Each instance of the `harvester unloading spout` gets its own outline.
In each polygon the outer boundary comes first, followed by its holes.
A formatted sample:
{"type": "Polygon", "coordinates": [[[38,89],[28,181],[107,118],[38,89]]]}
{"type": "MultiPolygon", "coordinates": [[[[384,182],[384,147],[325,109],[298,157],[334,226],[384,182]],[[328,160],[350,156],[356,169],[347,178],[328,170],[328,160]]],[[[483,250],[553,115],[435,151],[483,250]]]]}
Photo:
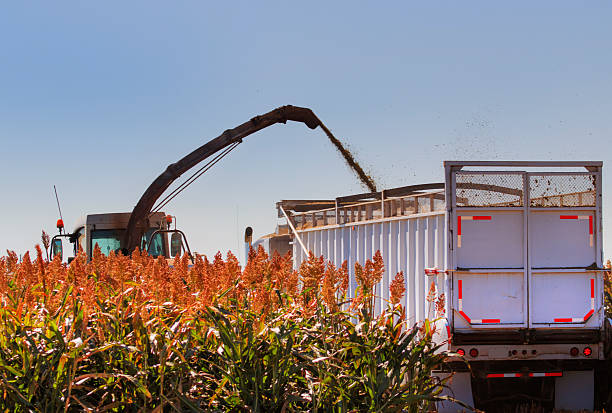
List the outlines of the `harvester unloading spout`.
{"type": "Polygon", "coordinates": [[[349,166],[356,172],[363,184],[367,186],[370,191],[375,192],[376,186],[372,180],[355,161],[351,155],[333,135],[330,131],[309,108],[298,107],[290,105],[286,105],[273,110],[265,114],[257,116],[233,129],[229,129],[176,162],[168,166],[164,172],[150,185],[141,197],[131,214],[125,236],[125,247],[131,253],[139,244],[145,228],[145,222],[157,200],[167,190],[170,185],[184,173],[219,151],[242,142],[242,139],[260,130],[278,123],[285,123],[289,120],[306,124],[309,128],[313,129],[320,126],[332,142],[344,157],[349,166]]]}

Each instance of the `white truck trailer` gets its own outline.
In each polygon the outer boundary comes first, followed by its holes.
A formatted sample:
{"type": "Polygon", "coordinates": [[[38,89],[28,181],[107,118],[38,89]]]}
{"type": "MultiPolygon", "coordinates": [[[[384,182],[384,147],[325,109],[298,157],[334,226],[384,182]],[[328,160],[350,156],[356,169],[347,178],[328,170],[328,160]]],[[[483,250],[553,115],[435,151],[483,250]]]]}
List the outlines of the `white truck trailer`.
{"type": "MultiPolygon", "coordinates": [[[[380,249],[386,265],[386,272],[378,287],[377,312],[386,307],[391,279],[400,271],[405,273],[406,293],[402,301],[409,323],[438,319],[436,340],[446,343],[448,350],[464,355],[471,367],[471,373],[462,362],[451,362],[445,369],[453,372],[449,390],[456,398],[485,411],[494,411],[505,403],[536,402],[546,408],[591,410],[604,404],[609,396],[609,374],[604,367],[610,334],[610,323],[604,312],[604,280],[602,240],[602,162],[542,162],[486,161],[472,162],[446,161],[444,183],[418,185],[328,200],[279,202],[276,207],[291,229],[294,262],[296,267],[312,252],[340,266],[346,259],[351,270],[350,293],[355,291],[354,264],[370,258],[380,249]],[[427,299],[432,290],[445,299],[444,310],[427,299]]],[[[456,405],[447,403],[438,406],[440,411],[462,410],[456,405]]]]}

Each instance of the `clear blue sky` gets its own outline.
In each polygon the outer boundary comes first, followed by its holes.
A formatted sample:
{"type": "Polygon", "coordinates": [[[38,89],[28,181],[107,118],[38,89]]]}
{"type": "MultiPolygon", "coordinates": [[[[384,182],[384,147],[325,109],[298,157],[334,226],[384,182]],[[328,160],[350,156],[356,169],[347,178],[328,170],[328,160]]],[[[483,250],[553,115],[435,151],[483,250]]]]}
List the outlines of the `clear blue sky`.
{"type": "MultiPolygon", "coordinates": [[[[146,187],[165,167],[226,129],[283,104],[309,106],[349,147],[385,188],[442,179],[443,159],[481,159],[604,160],[604,182],[610,182],[612,121],[612,3],[602,1],[474,2],[220,2],[102,1],[96,2],[10,2],[3,5],[0,15],[0,161],[3,227],[0,231],[0,250],[26,251],[39,241],[41,228],[53,233],[57,215],[52,185],[58,186],[67,227],[83,213],[130,211],[146,187]]],[[[321,132],[297,124],[275,126],[249,138],[167,208],[188,233],[192,248],[202,253],[242,249],[242,228],[253,225],[256,237],[275,229],[275,202],[280,199],[333,197],[363,191],[321,132]]],[[[605,219],[608,243],[612,230],[605,219]]]]}

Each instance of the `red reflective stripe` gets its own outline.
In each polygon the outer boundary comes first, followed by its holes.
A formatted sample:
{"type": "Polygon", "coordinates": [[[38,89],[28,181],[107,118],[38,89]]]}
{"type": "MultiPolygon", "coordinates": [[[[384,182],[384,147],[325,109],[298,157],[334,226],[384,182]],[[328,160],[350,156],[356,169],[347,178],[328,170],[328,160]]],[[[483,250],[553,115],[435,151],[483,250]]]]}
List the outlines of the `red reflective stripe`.
{"type": "Polygon", "coordinates": [[[560,215],[560,219],[576,219],[577,221],[578,217],[577,215],[576,215],[560,215]]]}
{"type": "MultiPolygon", "coordinates": [[[[480,323],[485,324],[485,323],[490,324],[494,324],[501,323],[501,319],[475,319],[475,321],[473,322],[480,324],[480,323]]],[[[460,280],[457,280],[458,286],[458,300],[462,300],[463,299],[462,290],[462,280],[458,279],[460,280]]],[[[458,311],[466,320],[468,323],[472,323],[472,319],[464,312],[462,311],[458,311]]]]}
{"type": "Polygon", "coordinates": [[[472,219],[475,220],[490,220],[493,218],[490,216],[473,216],[472,219]]]}
{"type": "Polygon", "coordinates": [[[467,323],[471,323],[471,319],[462,311],[459,311],[459,313],[469,322],[467,323]]]}
{"type": "Polygon", "coordinates": [[[589,216],[589,234],[593,235],[593,216],[589,216]]]}
{"type": "Polygon", "coordinates": [[[485,377],[490,378],[509,378],[522,377],[522,374],[520,373],[490,373],[485,377]]]}
{"type": "MultiPolygon", "coordinates": [[[[590,291],[591,305],[591,309],[582,319],[585,323],[594,313],[594,308],[593,304],[595,296],[595,279],[590,279],[590,291]]],[[[579,318],[555,318],[553,322],[560,323],[568,323],[581,322],[579,318]]]]}
{"type": "Polygon", "coordinates": [[[529,377],[562,377],[564,373],[560,372],[548,372],[546,373],[536,372],[534,373],[529,373],[529,377]]]}
{"type": "Polygon", "coordinates": [[[449,344],[452,344],[452,339],[451,335],[450,326],[448,325],[446,325],[446,327],[448,339],[449,344]]]}
{"type": "Polygon", "coordinates": [[[458,221],[457,226],[458,235],[461,235],[461,216],[459,216],[457,217],[458,221]]]}

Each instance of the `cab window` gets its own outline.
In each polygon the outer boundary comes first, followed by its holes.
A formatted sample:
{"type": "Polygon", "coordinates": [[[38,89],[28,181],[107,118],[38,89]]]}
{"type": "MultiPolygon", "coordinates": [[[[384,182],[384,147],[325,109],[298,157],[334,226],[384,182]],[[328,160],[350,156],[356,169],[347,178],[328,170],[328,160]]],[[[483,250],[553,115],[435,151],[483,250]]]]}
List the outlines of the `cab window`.
{"type": "Polygon", "coordinates": [[[126,230],[120,230],[113,229],[109,230],[97,230],[91,231],[91,241],[92,251],[97,244],[100,248],[101,252],[105,255],[109,255],[111,251],[120,252],[123,247],[123,237],[126,230]]]}
{"type": "Polygon", "coordinates": [[[75,249],[74,253],[75,257],[78,252],[79,249],[82,249],[84,252],[86,249],[86,243],[85,245],[86,237],[86,232],[84,227],[83,227],[78,230],[76,240],[75,249]]]}
{"type": "Polygon", "coordinates": [[[153,234],[156,230],[156,228],[150,228],[143,236],[143,249],[147,250],[149,255],[154,257],[165,256],[164,245],[164,239],[162,233],[158,233],[152,238],[153,234]]]}

